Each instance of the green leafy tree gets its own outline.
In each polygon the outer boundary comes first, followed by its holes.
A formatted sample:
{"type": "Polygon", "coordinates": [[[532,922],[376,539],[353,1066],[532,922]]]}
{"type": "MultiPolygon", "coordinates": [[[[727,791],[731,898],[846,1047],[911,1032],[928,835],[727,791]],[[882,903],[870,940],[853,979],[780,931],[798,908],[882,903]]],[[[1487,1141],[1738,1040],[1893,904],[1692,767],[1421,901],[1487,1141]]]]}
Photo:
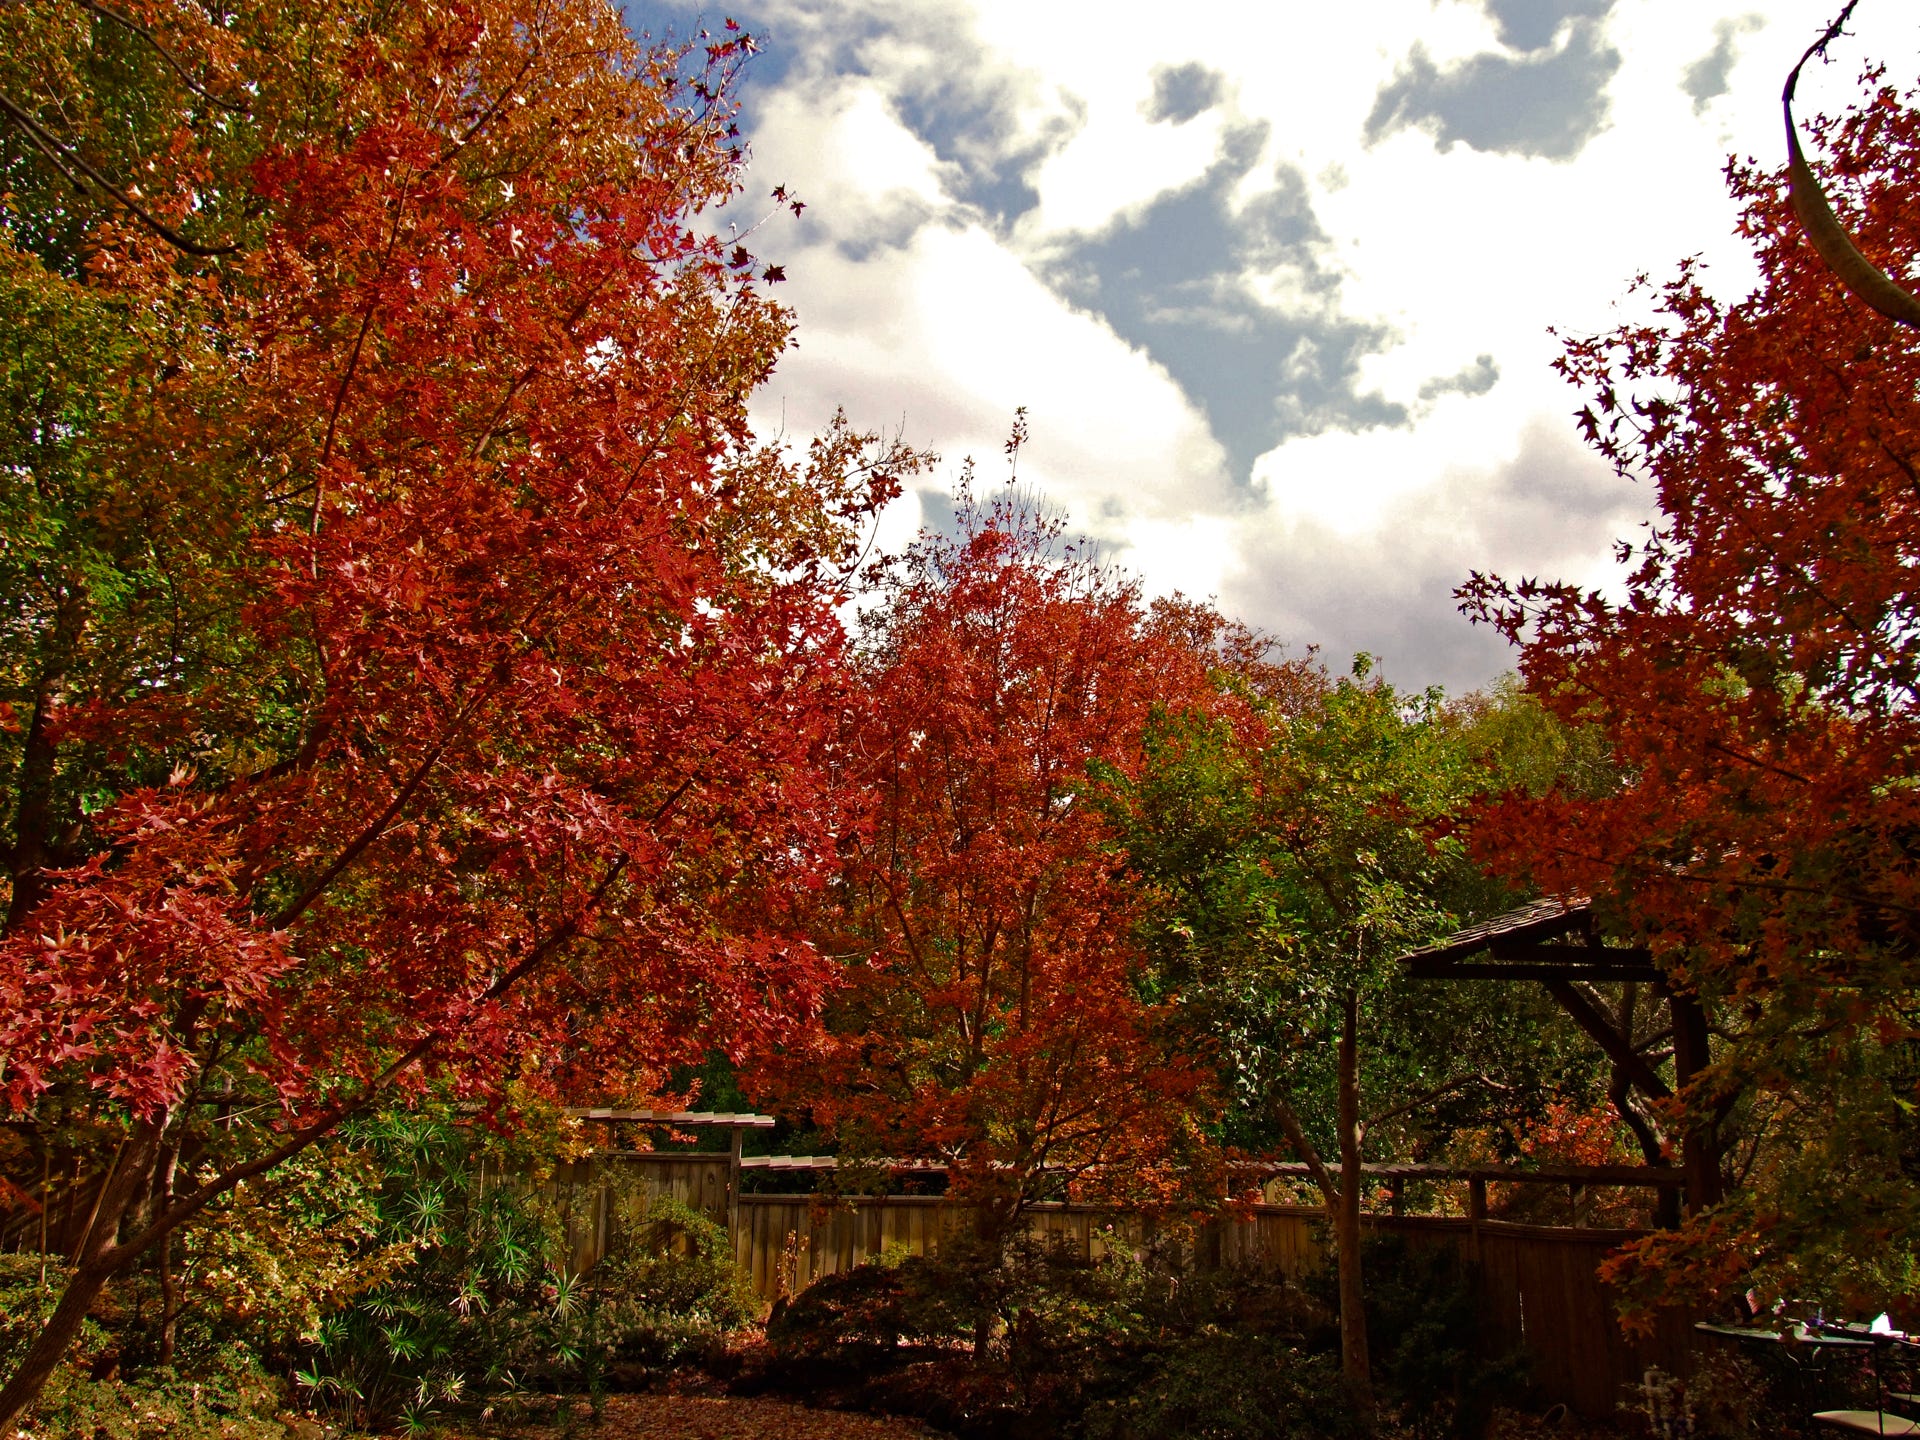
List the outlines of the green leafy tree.
{"type": "Polygon", "coordinates": [[[1349,677],[1290,686],[1271,696],[1225,667],[1220,677],[1255,700],[1255,722],[1164,715],[1137,782],[1115,785],[1116,802],[1130,808],[1123,839],[1135,869],[1155,885],[1161,900],[1148,926],[1154,985],[1179,994],[1190,1025],[1216,1038],[1217,1062],[1235,1087],[1228,1135],[1252,1149],[1283,1141],[1306,1162],[1331,1214],[1339,1263],[1344,1374],[1364,1391],[1369,1375],[1359,1241],[1365,1152],[1431,1156],[1459,1129],[1517,1116],[1589,1064],[1543,997],[1409,984],[1394,961],[1403,952],[1510,902],[1510,892],[1480,874],[1448,826],[1505,763],[1558,771],[1571,759],[1540,718],[1499,697],[1450,708],[1436,690],[1407,696],[1378,677],[1362,656],[1349,677]]]}

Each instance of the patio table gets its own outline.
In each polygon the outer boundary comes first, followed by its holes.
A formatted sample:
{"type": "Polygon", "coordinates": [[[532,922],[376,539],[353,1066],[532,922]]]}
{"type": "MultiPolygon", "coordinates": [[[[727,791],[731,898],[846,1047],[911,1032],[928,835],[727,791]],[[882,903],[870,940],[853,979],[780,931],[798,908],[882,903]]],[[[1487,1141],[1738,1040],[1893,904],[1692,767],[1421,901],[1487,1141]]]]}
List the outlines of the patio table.
{"type": "MultiPolygon", "coordinates": [[[[1809,1413],[1818,1393],[1815,1372],[1824,1368],[1819,1363],[1824,1355],[1843,1351],[1875,1350],[1875,1340],[1864,1335],[1854,1335],[1812,1328],[1796,1321],[1780,1327],[1723,1325],[1697,1321],[1695,1330],[1743,1342],[1777,1347],[1790,1366],[1787,1382],[1792,1405],[1803,1414],[1809,1413]]],[[[1858,1430],[1861,1426],[1835,1417],[1875,1416],[1879,1411],[1813,1410],[1812,1419],[1826,1425],[1858,1430]]],[[[1906,1437],[1915,1435],[1915,1431],[1896,1425],[1880,1430],[1877,1422],[1867,1433],[1906,1437]]],[[[1879,1391],[1878,1367],[1875,1363],[1875,1387],[1879,1391]]]]}
{"type": "Polygon", "coordinates": [[[1855,1432],[1892,1437],[1910,1437],[1920,1433],[1920,1422],[1882,1410],[1833,1410],[1817,1412],[1812,1416],[1815,1421],[1830,1426],[1855,1432]]]}
{"type": "Polygon", "coordinates": [[[1872,1348],[1876,1341],[1870,1338],[1811,1329],[1797,1323],[1783,1332],[1780,1328],[1727,1326],[1697,1321],[1695,1330],[1753,1342],[1800,1345],[1824,1348],[1872,1348]]]}

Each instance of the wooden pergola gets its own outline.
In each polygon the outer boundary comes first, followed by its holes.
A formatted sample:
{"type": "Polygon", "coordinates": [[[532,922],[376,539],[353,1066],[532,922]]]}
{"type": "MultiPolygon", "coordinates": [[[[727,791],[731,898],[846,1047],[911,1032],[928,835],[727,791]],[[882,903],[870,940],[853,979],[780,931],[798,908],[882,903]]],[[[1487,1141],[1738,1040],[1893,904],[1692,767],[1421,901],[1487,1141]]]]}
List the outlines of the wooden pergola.
{"type": "MultiPolygon", "coordinates": [[[[1590,900],[1577,898],[1540,900],[1462,930],[1440,942],[1399,956],[1410,979],[1442,981],[1484,979],[1540,983],[1577,1026],[1600,1046],[1614,1068],[1616,1104],[1631,1125],[1620,1096],[1634,1090],[1650,1101],[1668,1100],[1708,1064],[1709,1033],[1705,1012],[1694,995],[1669,983],[1648,950],[1607,944],[1594,920],[1590,900]],[[1591,982],[1647,982],[1666,1003],[1670,1014],[1674,1082],[1670,1085],[1585,986],[1591,982]]],[[[1694,1125],[1681,1135],[1685,1206],[1691,1214],[1721,1199],[1718,1160],[1708,1132],[1694,1125]]]]}

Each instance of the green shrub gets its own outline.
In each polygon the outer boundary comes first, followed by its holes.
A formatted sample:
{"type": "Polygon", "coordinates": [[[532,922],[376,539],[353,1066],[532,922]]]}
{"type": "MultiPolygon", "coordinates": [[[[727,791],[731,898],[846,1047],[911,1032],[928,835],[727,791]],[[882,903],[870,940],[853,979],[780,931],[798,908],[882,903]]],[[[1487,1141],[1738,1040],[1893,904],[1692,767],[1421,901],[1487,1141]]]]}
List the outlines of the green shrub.
{"type": "Polygon", "coordinates": [[[1321,1348],[1333,1329],[1324,1308],[1286,1281],[1235,1271],[1194,1271],[1175,1245],[1138,1254],[1118,1247],[1099,1259],[1023,1237],[996,1248],[962,1240],[933,1255],[859,1267],[815,1282],[770,1319],[768,1338],[773,1383],[853,1404],[916,1415],[961,1435],[1080,1435],[1095,1440],[1171,1437],[1343,1436],[1348,1427],[1335,1363],[1321,1348]]]}
{"type": "Polygon", "coordinates": [[[1335,1356],[1305,1353],[1299,1343],[1280,1336],[1208,1328],[1143,1353],[1138,1366],[1112,1394],[1089,1405],[1078,1430],[1088,1440],[1286,1440],[1290,1437],[1338,1437],[1360,1433],[1351,1408],[1346,1405],[1335,1356]]]}
{"type": "MultiPolygon", "coordinates": [[[[201,1346],[180,1366],[149,1367],[127,1377],[118,1373],[127,1348],[126,1329],[89,1316],[75,1342],[26,1417],[22,1434],[35,1440],[251,1440],[280,1440],[286,1432],[274,1417],[284,1404],[283,1389],[262,1367],[256,1354],[240,1343],[201,1346]]],[[[0,1374],[12,1373],[58,1300],[65,1276],[58,1258],[49,1261],[44,1285],[39,1255],[0,1254],[0,1374]]],[[[101,1307],[110,1312],[116,1307],[109,1293],[101,1307]]]]}
{"type": "Polygon", "coordinates": [[[281,1386],[261,1368],[258,1358],[244,1345],[236,1343],[211,1352],[188,1374],[169,1366],[152,1367],[131,1378],[93,1378],[71,1361],[58,1368],[29,1414],[24,1434],[38,1440],[168,1440],[282,1440],[287,1431],[275,1416],[284,1403],[281,1386]]]}
{"type": "MultiPolygon", "coordinates": [[[[1410,1244],[1402,1237],[1386,1233],[1366,1238],[1361,1257],[1366,1290],[1369,1348],[1375,1385],[1383,1399],[1396,1407],[1406,1428],[1416,1435],[1472,1440],[1485,1432],[1495,1406],[1513,1401],[1525,1385],[1527,1366],[1522,1353],[1489,1354],[1479,1306],[1464,1259],[1452,1248],[1410,1244]]],[[[1329,1297],[1337,1280],[1328,1265],[1310,1283],[1329,1297]]]]}
{"type": "Polygon", "coordinates": [[[477,1136],[442,1106],[385,1115],[356,1128],[354,1140],[375,1155],[384,1172],[378,1203],[381,1221],[368,1253],[385,1257],[403,1245],[413,1256],[377,1287],[321,1322],[297,1372],[308,1401],[352,1425],[418,1427],[450,1408],[527,1408],[540,1392],[585,1391],[597,1407],[613,1366],[641,1372],[703,1353],[723,1334],[749,1322],[758,1308],[721,1227],[671,1199],[649,1200],[638,1186],[615,1195],[614,1249],[585,1274],[570,1273],[564,1223],[536,1186],[538,1155],[519,1157],[534,1168],[506,1181],[476,1164],[477,1136]]]}
{"type": "MultiPolygon", "coordinates": [[[[0,1254],[0,1375],[10,1375],[21,1360],[57,1304],[66,1278],[63,1260],[55,1256],[43,1261],[38,1254],[0,1254]]],[[[84,1323],[69,1352],[69,1363],[89,1369],[114,1347],[111,1335],[91,1316],[84,1323]]]]}
{"type": "Polygon", "coordinates": [[[952,1241],[935,1256],[895,1255],[823,1277],[788,1301],[776,1305],[767,1325],[767,1342],[775,1352],[795,1362],[857,1372],[884,1370],[898,1363],[900,1346],[975,1344],[1011,1316],[1019,1305],[1045,1287],[1036,1281],[1032,1248],[989,1248],[964,1238],[952,1241]]]}
{"type": "Polygon", "coordinates": [[[591,1392],[609,1367],[619,1365],[631,1380],[637,1373],[668,1366],[710,1353],[724,1336],[753,1322],[759,1306],[748,1279],[735,1262],[728,1232],[704,1215],[669,1197],[648,1198],[636,1192],[616,1197],[613,1247],[587,1275],[571,1346],[581,1377],[591,1392]]]}
{"type": "Polygon", "coordinates": [[[415,1429],[449,1405],[517,1391],[527,1371],[552,1362],[551,1330],[578,1295],[559,1269],[562,1235],[557,1219],[523,1188],[488,1180],[473,1161],[474,1135],[446,1106],[383,1114],[352,1126],[350,1140],[373,1155],[381,1171],[376,1232],[365,1243],[370,1259],[404,1246],[413,1256],[378,1286],[320,1321],[312,1341],[305,1346],[295,1375],[308,1402],[346,1424],[370,1428],[398,1422],[415,1429]]]}

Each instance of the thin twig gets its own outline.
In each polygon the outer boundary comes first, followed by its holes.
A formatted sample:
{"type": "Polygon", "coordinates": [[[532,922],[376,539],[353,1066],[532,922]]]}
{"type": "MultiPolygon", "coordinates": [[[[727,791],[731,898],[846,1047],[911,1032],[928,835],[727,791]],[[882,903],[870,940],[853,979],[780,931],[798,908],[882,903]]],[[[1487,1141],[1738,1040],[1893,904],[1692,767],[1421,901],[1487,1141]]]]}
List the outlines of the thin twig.
{"type": "Polygon", "coordinates": [[[191,92],[212,104],[231,113],[244,115],[250,113],[247,106],[226,100],[214,95],[193,79],[184,66],[150,30],[132,19],[93,0],[75,0],[85,9],[141,37],[162,57],[191,92]]]}
{"type": "Polygon", "coordinates": [[[84,191],[83,176],[175,248],[198,257],[212,258],[236,252],[240,248],[238,242],[216,247],[203,246],[188,239],[158,219],[35,121],[29,114],[0,92],[0,114],[12,121],[77,189],[84,191]]]}

